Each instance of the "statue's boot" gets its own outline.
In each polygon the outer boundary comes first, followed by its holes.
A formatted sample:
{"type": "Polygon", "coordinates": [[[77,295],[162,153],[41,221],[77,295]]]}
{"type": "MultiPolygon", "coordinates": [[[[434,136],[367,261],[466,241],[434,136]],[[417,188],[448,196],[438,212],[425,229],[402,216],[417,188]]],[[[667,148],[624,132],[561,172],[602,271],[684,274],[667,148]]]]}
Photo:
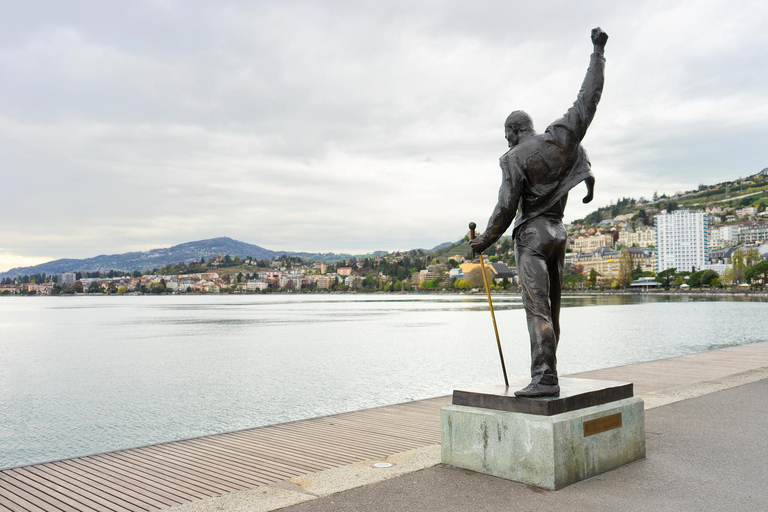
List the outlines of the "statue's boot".
{"type": "Polygon", "coordinates": [[[540,382],[531,382],[530,384],[521,390],[514,392],[515,396],[527,398],[542,397],[558,397],[560,393],[560,388],[558,384],[544,384],[540,382]]]}

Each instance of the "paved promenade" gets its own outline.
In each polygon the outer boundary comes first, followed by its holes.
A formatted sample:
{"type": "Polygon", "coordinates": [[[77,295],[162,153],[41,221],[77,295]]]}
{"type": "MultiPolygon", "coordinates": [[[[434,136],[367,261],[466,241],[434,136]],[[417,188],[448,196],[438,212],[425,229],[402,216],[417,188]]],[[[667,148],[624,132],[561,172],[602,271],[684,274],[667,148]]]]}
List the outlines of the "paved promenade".
{"type": "Polygon", "coordinates": [[[768,510],[764,482],[768,481],[765,466],[768,416],[768,343],[761,343],[584,373],[580,377],[635,382],[635,394],[645,399],[647,412],[647,459],[553,493],[486,476],[439,465],[439,408],[451,400],[444,397],[274,426],[9,470],[0,472],[0,511],[158,510],[171,509],[181,512],[204,510],[271,510],[292,506],[284,510],[453,510],[564,509],[689,510],[768,510]],[[395,465],[384,468],[374,466],[383,460],[395,465]]]}
{"type": "Polygon", "coordinates": [[[768,379],[648,410],[646,414],[647,458],[557,491],[547,491],[460,469],[439,465],[390,480],[314,500],[281,510],[286,512],[351,511],[373,510],[400,511],[508,511],[512,510],[581,511],[768,511],[768,428],[768,379]]]}

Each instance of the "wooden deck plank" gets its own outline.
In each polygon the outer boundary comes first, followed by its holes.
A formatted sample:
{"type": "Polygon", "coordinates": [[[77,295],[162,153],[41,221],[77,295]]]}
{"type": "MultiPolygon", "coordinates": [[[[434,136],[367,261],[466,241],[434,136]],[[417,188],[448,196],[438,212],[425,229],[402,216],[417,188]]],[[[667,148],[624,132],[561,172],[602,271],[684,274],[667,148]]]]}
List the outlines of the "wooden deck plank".
{"type": "Polygon", "coordinates": [[[268,457],[260,456],[251,450],[249,445],[242,443],[238,443],[233,440],[226,442],[218,437],[212,438],[201,444],[209,445],[224,454],[228,454],[233,457],[240,457],[245,465],[251,469],[259,467],[259,464],[264,464],[275,468],[275,471],[293,473],[299,468],[309,471],[313,471],[317,466],[308,462],[308,461],[297,458],[290,460],[282,453],[279,457],[273,452],[268,457]]]}
{"type": "Polygon", "coordinates": [[[281,434],[272,430],[268,430],[254,435],[243,436],[243,442],[256,446],[263,445],[269,450],[274,453],[276,447],[280,447],[303,456],[314,457],[314,460],[321,464],[335,458],[342,458],[346,455],[353,457],[359,457],[360,453],[349,451],[340,451],[339,446],[309,446],[304,438],[300,436],[293,436],[293,433],[281,434]]]}
{"type": "Polygon", "coordinates": [[[162,502],[169,506],[184,503],[199,497],[195,495],[179,495],[164,487],[155,481],[144,478],[122,468],[107,464],[96,457],[90,458],[79,459],[78,463],[91,469],[97,472],[102,472],[127,483],[135,487],[141,492],[149,493],[155,499],[162,502]]]}
{"type": "Polygon", "coordinates": [[[115,470],[119,471],[144,484],[153,486],[157,491],[162,492],[170,499],[180,499],[184,501],[196,498],[202,498],[217,494],[216,492],[205,489],[199,487],[195,487],[179,482],[172,478],[165,475],[159,474],[150,468],[111,456],[113,454],[104,454],[94,457],[93,462],[115,470]]]}
{"type": "Polygon", "coordinates": [[[147,475],[162,480],[171,480],[184,490],[193,491],[202,495],[214,495],[231,490],[231,485],[224,485],[217,479],[212,477],[210,473],[201,475],[195,473],[179,464],[173,464],[168,461],[164,464],[159,464],[146,457],[138,457],[134,455],[122,452],[117,452],[109,455],[111,459],[118,463],[123,463],[129,466],[139,468],[147,475]]]}
{"type": "Polygon", "coordinates": [[[10,500],[4,493],[0,493],[0,512],[29,512],[29,509],[26,509],[10,500]]]}
{"type": "MultiPolygon", "coordinates": [[[[267,482],[261,481],[254,474],[254,467],[241,460],[235,459],[235,457],[241,458],[241,454],[234,454],[230,457],[217,451],[215,447],[207,446],[211,443],[196,441],[195,442],[173,443],[151,451],[159,456],[165,456],[200,466],[210,465],[215,468],[221,473],[236,479],[238,484],[256,485],[267,482]]],[[[265,477],[271,481],[275,481],[270,479],[271,471],[267,465],[262,481],[265,477]]]]}
{"type": "Polygon", "coordinates": [[[9,490],[0,485],[0,502],[10,510],[13,512],[46,512],[51,509],[43,508],[25,500],[9,491],[9,490]]]}
{"type": "Polygon", "coordinates": [[[353,431],[352,429],[334,428],[332,426],[314,425],[312,433],[308,433],[299,427],[287,426],[282,430],[290,430],[299,434],[309,434],[308,438],[321,441],[324,438],[333,436],[350,441],[345,442],[343,446],[352,449],[358,449],[363,456],[369,453],[381,453],[381,448],[386,450],[393,448],[399,451],[407,451],[413,444],[400,436],[394,435],[382,436],[362,431],[353,431]]]}
{"type": "MultiPolygon", "coordinates": [[[[213,451],[224,457],[242,457],[244,461],[249,461],[252,457],[256,463],[260,461],[257,456],[249,457],[245,450],[249,445],[238,441],[234,438],[226,438],[217,436],[211,438],[191,440],[194,442],[187,443],[183,446],[206,452],[213,451]]],[[[292,472],[296,470],[297,462],[300,466],[301,461],[296,461],[291,463],[287,463],[278,459],[271,458],[270,460],[262,459],[261,461],[272,465],[276,471],[281,470],[292,472]]],[[[249,470],[252,462],[244,463],[249,470]]]]}
{"type": "Polygon", "coordinates": [[[323,457],[327,460],[341,459],[345,456],[358,457],[365,457],[367,453],[357,448],[352,448],[347,445],[339,443],[335,439],[333,445],[317,445],[307,443],[307,436],[303,432],[283,431],[270,430],[272,431],[262,433],[260,437],[279,443],[283,442],[288,443],[299,443],[303,444],[303,449],[310,452],[323,454],[323,457]]]}
{"type": "MultiPolygon", "coordinates": [[[[309,431],[301,426],[295,425],[285,425],[276,430],[284,434],[291,433],[300,437],[306,437],[312,440],[328,442],[329,436],[333,436],[344,430],[341,429],[328,428],[322,425],[317,424],[313,424],[309,431]]],[[[372,451],[375,442],[381,439],[376,436],[366,435],[358,438],[338,436],[333,444],[353,451],[357,451],[364,456],[372,451]]],[[[386,439],[392,447],[398,449],[403,448],[403,443],[397,438],[386,439]]]]}
{"type": "Polygon", "coordinates": [[[138,501],[126,496],[115,493],[114,490],[99,483],[89,480],[85,480],[81,477],[77,477],[67,470],[62,468],[51,469],[50,465],[40,465],[38,466],[30,466],[29,469],[39,472],[57,481],[65,483],[73,488],[94,494],[116,505],[116,510],[126,510],[137,512],[147,510],[148,504],[138,501]]]}
{"type": "Polygon", "coordinates": [[[82,464],[76,465],[69,461],[62,461],[51,464],[56,467],[62,466],[67,470],[79,475],[82,479],[89,483],[94,482],[102,482],[113,490],[118,495],[126,499],[131,498],[145,504],[151,508],[161,508],[173,505],[175,502],[156,496],[145,488],[136,486],[126,479],[117,478],[113,475],[106,471],[94,470],[82,464]]]}
{"type": "Polygon", "coordinates": [[[120,453],[115,455],[133,458],[137,462],[162,471],[164,468],[170,474],[176,475],[188,482],[209,487],[215,492],[230,491],[236,488],[247,488],[264,483],[254,479],[241,476],[221,466],[215,457],[206,458],[175,448],[168,447],[163,450],[157,449],[145,450],[141,453],[120,453]],[[204,485],[209,481],[212,485],[204,485]]]}
{"type": "Polygon", "coordinates": [[[54,510],[64,512],[77,512],[77,509],[66,503],[51,496],[44,489],[36,489],[13,477],[16,475],[4,475],[5,478],[0,482],[0,487],[25,500],[45,510],[54,510]]]}
{"type": "Polygon", "coordinates": [[[99,510],[105,512],[112,512],[115,510],[114,503],[107,502],[91,493],[78,493],[74,491],[66,485],[62,485],[59,481],[41,476],[39,472],[33,466],[28,468],[19,468],[14,473],[15,476],[23,478],[25,482],[33,488],[43,488],[45,492],[51,496],[66,502],[77,509],[82,507],[91,510],[99,510]]]}

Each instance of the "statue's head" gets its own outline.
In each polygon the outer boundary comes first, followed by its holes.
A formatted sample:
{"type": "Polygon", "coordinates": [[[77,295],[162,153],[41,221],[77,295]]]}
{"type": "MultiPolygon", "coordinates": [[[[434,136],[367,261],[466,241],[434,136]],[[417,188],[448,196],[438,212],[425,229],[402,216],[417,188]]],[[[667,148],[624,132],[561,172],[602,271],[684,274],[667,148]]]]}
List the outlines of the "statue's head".
{"type": "Polygon", "coordinates": [[[511,113],[507,118],[505,124],[505,137],[510,148],[515,146],[527,135],[535,133],[533,127],[533,122],[531,117],[526,112],[518,110],[511,113]]]}

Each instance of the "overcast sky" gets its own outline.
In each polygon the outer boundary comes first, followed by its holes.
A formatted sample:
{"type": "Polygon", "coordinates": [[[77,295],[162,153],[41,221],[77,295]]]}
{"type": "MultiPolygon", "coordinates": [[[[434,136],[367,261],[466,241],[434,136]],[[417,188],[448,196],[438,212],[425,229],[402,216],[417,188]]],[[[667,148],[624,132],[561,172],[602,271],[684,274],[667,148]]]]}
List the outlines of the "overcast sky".
{"type": "Polygon", "coordinates": [[[497,158],[506,150],[502,123],[513,109],[529,111],[539,132],[565,112],[575,98],[591,55],[590,29],[599,25],[609,34],[604,95],[584,143],[597,179],[595,202],[582,206],[583,185],[571,192],[566,222],[617,199],[680,191],[753,174],[768,166],[768,3],[761,1],[520,2],[516,1],[209,1],[1,1],[0,36],[0,270],[66,257],[76,258],[168,246],[223,235],[275,250],[353,252],[429,247],[463,237],[470,220],[483,229],[495,203],[501,176],[497,158]]]}

